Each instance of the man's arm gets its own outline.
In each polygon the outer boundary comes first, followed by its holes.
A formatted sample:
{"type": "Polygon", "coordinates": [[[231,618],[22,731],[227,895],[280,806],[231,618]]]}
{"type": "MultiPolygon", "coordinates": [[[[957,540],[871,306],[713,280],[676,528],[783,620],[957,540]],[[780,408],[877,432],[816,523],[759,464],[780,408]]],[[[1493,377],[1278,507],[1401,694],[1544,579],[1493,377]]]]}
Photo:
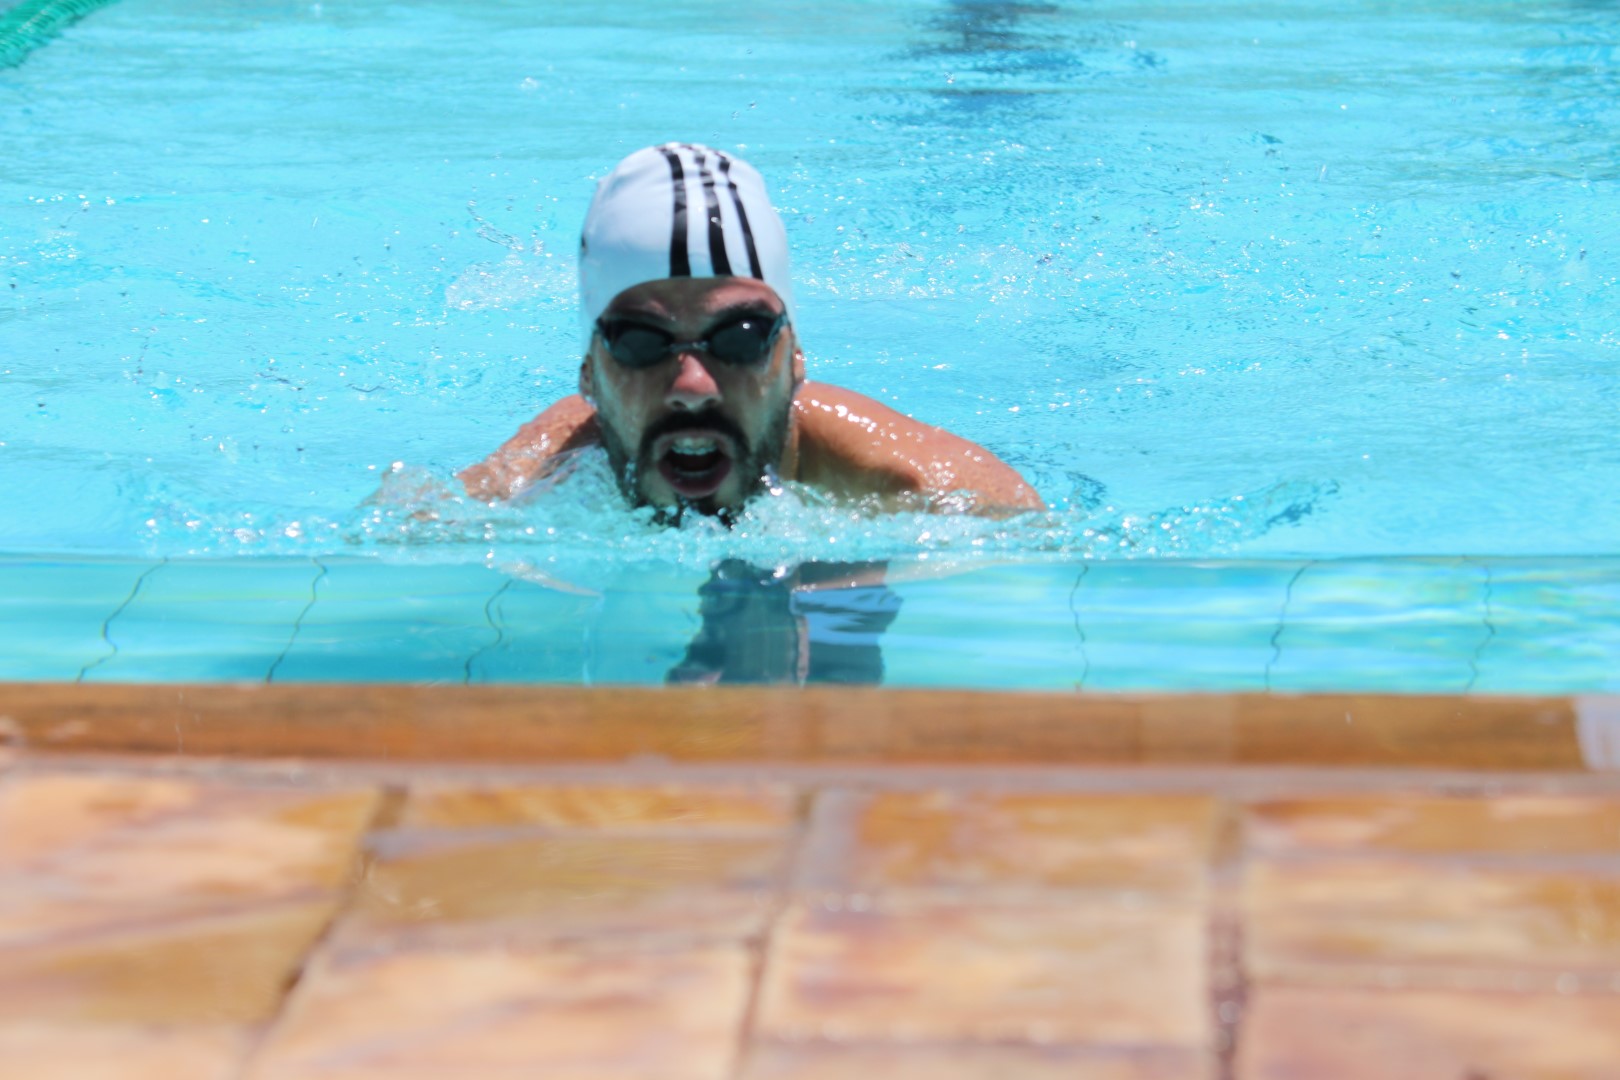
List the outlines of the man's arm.
{"type": "Polygon", "coordinates": [[[800,424],[798,480],[838,495],[889,497],[902,506],[920,499],[927,508],[955,508],[989,516],[1005,516],[1046,508],[1034,490],[1010,467],[982,447],[942,429],[919,422],[861,394],[826,384],[807,382],[798,391],[794,405],[800,424]],[[965,504],[952,505],[951,496],[966,496],[965,504]]]}
{"type": "Polygon", "coordinates": [[[528,422],[509,440],[482,462],[469,467],[457,474],[470,497],[483,501],[509,499],[548,474],[557,463],[560,456],[597,443],[599,436],[594,409],[580,395],[572,395],[557,402],[528,422]]]}

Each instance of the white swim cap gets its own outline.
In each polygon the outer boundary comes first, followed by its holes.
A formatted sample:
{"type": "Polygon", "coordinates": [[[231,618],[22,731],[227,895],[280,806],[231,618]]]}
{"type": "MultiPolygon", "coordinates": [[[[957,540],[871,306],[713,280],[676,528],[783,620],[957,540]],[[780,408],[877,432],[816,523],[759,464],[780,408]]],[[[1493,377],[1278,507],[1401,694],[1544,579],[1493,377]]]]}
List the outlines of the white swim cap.
{"type": "Polygon", "coordinates": [[[752,277],[770,285],[793,315],[786,238],[781,219],[771,205],[759,172],[742,160],[699,144],[669,143],[635,152],[624,159],[599,183],[587,213],[581,240],[579,271],[582,314],[587,332],[619,292],[646,282],[676,277],[752,277]]]}

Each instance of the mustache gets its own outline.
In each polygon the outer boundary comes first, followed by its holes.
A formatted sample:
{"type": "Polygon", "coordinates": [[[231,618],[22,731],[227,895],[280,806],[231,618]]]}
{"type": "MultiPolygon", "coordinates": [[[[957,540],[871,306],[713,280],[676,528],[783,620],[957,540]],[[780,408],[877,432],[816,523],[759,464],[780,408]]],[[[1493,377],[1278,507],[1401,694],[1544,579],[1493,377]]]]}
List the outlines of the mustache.
{"type": "Polygon", "coordinates": [[[715,410],[704,410],[696,413],[684,412],[673,412],[653,422],[646,430],[641,441],[641,456],[646,457],[650,452],[653,443],[661,437],[686,431],[703,430],[716,431],[728,437],[737,448],[740,457],[746,458],[749,448],[748,439],[736,422],[715,410]]]}

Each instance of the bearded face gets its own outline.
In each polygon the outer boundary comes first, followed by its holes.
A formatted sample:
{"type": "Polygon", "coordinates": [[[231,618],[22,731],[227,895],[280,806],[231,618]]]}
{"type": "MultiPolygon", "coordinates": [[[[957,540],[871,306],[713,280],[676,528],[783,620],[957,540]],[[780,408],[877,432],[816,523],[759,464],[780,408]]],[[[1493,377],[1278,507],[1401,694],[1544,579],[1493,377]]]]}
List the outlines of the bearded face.
{"type": "Polygon", "coordinates": [[[688,507],[709,515],[730,515],[766,486],[770,473],[777,468],[785,452],[789,425],[789,401],[771,415],[761,436],[753,441],[725,414],[716,410],[666,415],[643,433],[639,446],[633,453],[618,435],[618,425],[603,417],[602,440],[624,495],[632,505],[653,505],[678,512],[688,507]]]}
{"type": "Polygon", "coordinates": [[[761,489],[772,470],[779,470],[789,449],[793,395],[803,372],[792,328],[784,323],[781,301],[767,285],[744,277],[652,281],[619,294],[600,320],[581,371],[581,390],[596,407],[602,440],[627,499],[679,514],[689,507],[705,514],[730,515],[761,489]]]}

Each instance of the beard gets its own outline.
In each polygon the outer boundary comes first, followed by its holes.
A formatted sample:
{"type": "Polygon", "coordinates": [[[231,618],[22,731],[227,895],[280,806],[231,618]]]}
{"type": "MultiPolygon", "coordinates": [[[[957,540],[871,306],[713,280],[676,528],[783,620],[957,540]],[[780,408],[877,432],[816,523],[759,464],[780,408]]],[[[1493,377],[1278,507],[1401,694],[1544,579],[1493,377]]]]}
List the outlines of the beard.
{"type": "Polygon", "coordinates": [[[600,437],[621,491],[633,508],[651,504],[642,487],[640,479],[658,467],[652,456],[652,444],[661,437],[686,430],[711,429],[728,436],[737,451],[732,473],[739,478],[740,490],[736,505],[721,503],[713,496],[692,500],[676,496],[676,506],[659,506],[656,521],[678,525],[687,509],[718,517],[729,526],[744,503],[765,487],[768,475],[781,459],[787,444],[792,398],[773,414],[758,441],[751,441],[733,420],[714,410],[691,413],[672,413],[651,424],[643,433],[634,458],[611,423],[599,422],[600,437]]]}

